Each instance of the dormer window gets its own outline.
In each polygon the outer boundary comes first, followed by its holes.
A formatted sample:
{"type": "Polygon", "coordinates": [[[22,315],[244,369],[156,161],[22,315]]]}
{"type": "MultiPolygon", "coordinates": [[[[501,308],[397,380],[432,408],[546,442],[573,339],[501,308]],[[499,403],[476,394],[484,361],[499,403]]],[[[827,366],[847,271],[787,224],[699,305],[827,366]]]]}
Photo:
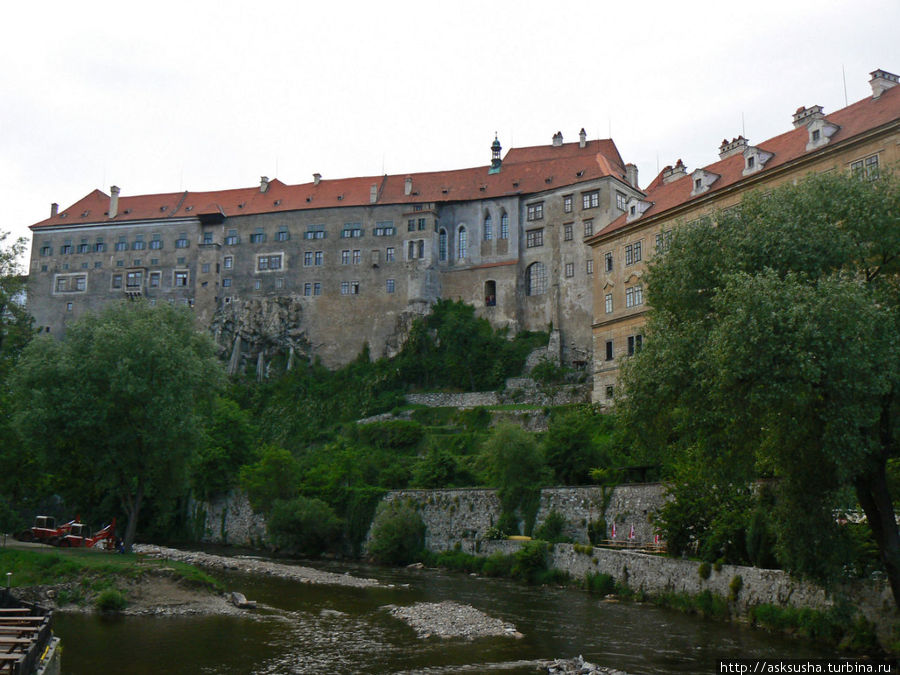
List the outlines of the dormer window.
{"type": "Polygon", "coordinates": [[[695,191],[700,191],[702,188],[702,179],[698,178],[694,180],[694,187],[695,191]]]}
{"type": "Polygon", "coordinates": [[[710,186],[720,177],[719,175],[702,169],[698,169],[692,173],[693,187],[691,196],[696,196],[709,190],[710,186]]]}
{"type": "Polygon", "coordinates": [[[755,166],[755,157],[751,156],[747,158],[746,168],[749,169],[753,169],[755,166]]]}
{"type": "Polygon", "coordinates": [[[823,117],[811,121],[807,126],[809,138],[806,148],[807,151],[814,150],[827,144],[832,136],[841,128],[823,117]]]}
{"type": "Polygon", "coordinates": [[[815,143],[819,141],[821,136],[821,131],[818,129],[816,129],[812,131],[811,136],[811,141],[815,143]]]}
{"type": "Polygon", "coordinates": [[[768,152],[756,146],[749,146],[743,151],[743,155],[745,162],[745,167],[742,173],[745,176],[761,171],[769,160],[774,156],[774,153],[768,152]]]}
{"type": "Polygon", "coordinates": [[[635,216],[636,214],[636,207],[637,206],[634,205],[630,206],[629,213],[631,216],[635,216]]]}
{"type": "Polygon", "coordinates": [[[653,202],[640,200],[632,196],[627,203],[627,215],[626,222],[630,222],[635,219],[643,215],[643,213],[653,205],[653,202]]]}

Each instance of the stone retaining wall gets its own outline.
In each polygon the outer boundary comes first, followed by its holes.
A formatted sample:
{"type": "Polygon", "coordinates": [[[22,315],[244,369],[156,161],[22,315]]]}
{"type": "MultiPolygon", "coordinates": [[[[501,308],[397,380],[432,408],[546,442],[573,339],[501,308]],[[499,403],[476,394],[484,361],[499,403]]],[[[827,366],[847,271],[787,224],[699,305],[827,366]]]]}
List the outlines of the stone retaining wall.
{"type": "Polygon", "coordinates": [[[409,404],[418,405],[424,405],[430,407],[441,407],[472,408],[480,406],[492,406],[500,404],[499,395],[494,391],[486,392],[448,393],[431,393],[407,394],[406,399],[409,404]]]}
{"type": "Polygon", "coordinates": [[[243,493],[236,491],[226,496],[220,497],[208,502],[191,502],[189,509],[196,537],[202,542],[254,548],[268,548],[266,533],[266,522],[261,514],[254,513],[247,498],[243,493]]]}
{"type": "MultiPolygon", "coordinates": [[[[535,522],[535,528],[539,527],[553,510],[559,512],[566,521],[565,535],[577,542],[588,544],[588,523],[605,517],[607,524],[607,538],[612,539],[612,523],[616,523],[616,540],[627,541],[633,526],[635,543],[651,543],[656,533],[650,519],[666,500],[663,487],[659,483],[616,486],[610,493],[599,486],[546,488],[541,491],[541,499],[535,522]]],[[[500,504],[495,489],[449,489],[445,490],[403,490],[390,492],[384,500],[411,499],[419,509],[427,529],[427,547],[433,551],[449,550],[458,544],[464,550],[473,552],[476,540],[483,539],[487,530],[496,523],[500,515],[500,504]]]]}

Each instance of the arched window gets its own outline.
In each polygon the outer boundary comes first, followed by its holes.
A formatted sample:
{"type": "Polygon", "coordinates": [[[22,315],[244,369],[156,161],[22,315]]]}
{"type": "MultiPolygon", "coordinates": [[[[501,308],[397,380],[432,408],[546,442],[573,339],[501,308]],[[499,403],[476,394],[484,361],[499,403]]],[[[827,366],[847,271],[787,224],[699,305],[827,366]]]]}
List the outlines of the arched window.
{"type": "Polygon", "coordinates": [[[546,267],[540,262],[535,262],[526,269],[526,296],[537,296],[545,293],[547,289],[547,276],[546,267]]]}
{"type": "Polygon", "coordinates": [[[457,259],[462,260],[467,259],[467,232],[465,226],[461,226],[458,231],[457,250],[457,259]]]}
{"type": "Polygon", "coordinates": [[[487,280],[484,285],[485,305],[490,307],[496,305],[496,282],[493,280],[487,280]]]}
{"type": "Polygon", "coordinates": [[[448,252],[448,242],[447,231],[442,227],[439,232],[439,261],[443,262],[447,262],[448,252]]]}
{"type": "Polygon", "coordinates": [[[509,239],[509,216],[504,210],[501,215],[500,232],[499,239],[509,239]]]}
{"type": "Polygon", "coordinates": [[[486,213],[484,218],[483,231],[484,240],[493,240],[493,234],[492,217],[490,213],[486,213]]]}

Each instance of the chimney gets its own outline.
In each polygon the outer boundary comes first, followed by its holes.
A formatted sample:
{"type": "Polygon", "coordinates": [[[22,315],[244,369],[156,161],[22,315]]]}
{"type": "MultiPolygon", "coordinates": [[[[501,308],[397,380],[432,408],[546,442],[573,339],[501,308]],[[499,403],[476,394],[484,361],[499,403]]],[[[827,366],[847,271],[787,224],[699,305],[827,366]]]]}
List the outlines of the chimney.
{"type": "Polygon", "coordinates": [[[629,163],[625,165],[626,173],[626,179],[629,184],[636,189],[639,189],[638,184],[638,168],[634,163],[629,163]]]}
{"type": "Polygon", "coordinates": [[[559,147],[563,145],[563,134],[559,131],[553,135],[552,140],[552,146],[559,147]]]}
{"type": "Polygon", "coordinates": [[[108,213],[108,218],[116,218],[118,211],[118,202],[119,198],[120,188],[114,185],[110,189],[110,203],[108,213]]]}
{"type": "Polygon", "coordinates": [[[884,91],[900,84],[900,76],[880,69],[870,73],[871,77],[869,82],[873,93],[873,99],[878,99],[884,91]]]}
{"type": "Polygon", "coordinates": [[[405,179],[404,188],[404,195],[409,196],[412,192],[412,177],[408,175],[405,179]]]}
{"type": "Polygon", "coordinates": [[[314,185],[318,186],[320,184],[321,178],[321,174],[319,173],[314,173],[313,176],[314,181],[314,185]]]}
{"type": "Polygon", "coordinates": [[[586,147],[586,132],[584,128],[582,128],[579,133],[579,148],[583,148],[582,149],[586,147]]]}
{"type": "Polygon", "coordinates": [[[719,148],[719,155],[720,159],[724,159],[733,155],[741,153],[748,147],[748,141],[741,134],[737,138],[733,138],[731,142],[727,141],[727,139],[723,139],[722,143],[719,148]]]}
{"type": "Polygon", "coordinates": [[[798,128],[802,126],[806,126],[809,122],[816,119],[820,119],[824,117],[822,106],[816,105],[809,108],[801,107],[797,109],[793,116],[793,124],[794,128],[798,128]]]}
{"type": "Polygon", "coordinates": [[[675,167],[668,166],[663,169],[663,183],[667,184],[685,175],[686,175],[686,169],[681,158],[677,160],[675,167]]]}
{"type": "Polygon", "coordinates": [[[269,179],[265,176],[261,176],[260,181],[260,187],[259,189],[260,193],[264,193],[268,191],[269,185],[269,179]]]}
{"type": "Polygon", "coordinates": [[[373,183],[370,188],[370,194],[369,199],[372,204],[376,203],[378,198],[378,187],[377,183],[373,183]]]}
{"type": "Polygon", "coordinates": [[[58,203],[52,203],[51,206],[51,214],[50,218],[55,217],[58,215],[58,203]]]}

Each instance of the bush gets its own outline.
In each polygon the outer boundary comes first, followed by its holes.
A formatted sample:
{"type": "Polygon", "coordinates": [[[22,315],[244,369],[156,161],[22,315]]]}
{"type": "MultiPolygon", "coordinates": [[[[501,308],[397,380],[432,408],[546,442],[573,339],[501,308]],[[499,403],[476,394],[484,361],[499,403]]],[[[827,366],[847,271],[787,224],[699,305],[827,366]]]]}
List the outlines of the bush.
{"type": "Polygon", "coordinates": [[[510,577],[513,565],[513,556],[505,555],[499,552],[495,552],[485,559],[482,569],[483,575],[491,577],[510,577]]]}
{"type": "Polygon", "coordinates": [[[291,453],[280,447],[270,445],[262,448],[260,460],[253,464],[242,467],[240,473],[240,484],[247,495],[254,510],[258,512],[269,513],[275,501],[292,499],[298,492],[300,473],[299,465],[291,453]]]}
{"type": "Polygon", "coordinates": [[[526,541],[513,556],[514,561],[510,573],[512,577],[530,584],[536,583],[542,574],[547,571],[547,557],[548,547],[546,543],[541,541],[526,541]]]}
{"type": "Polygon", "coordinates": [[[588,573],[585,578],[584,585],[590,594],[609,595],[615,593],[615,582],[613,577],[609,574],[595,573],[588,573]]]}
{"type": "Polygon", "coordinates": [[[711,574],[711,566],[709,562],[703,561],[698,567],[697,572],[700,579],[705,580],[709,579],[711,574]]]}
{"type": "Polygon", "coordinates": [[[547,516],[542,524],[535,532],[535,538],[546,541],[550,543],[559,543],[571,541],[563,534],[567,523],[564,517],[557,510],[552,510],[547,516]]]}
{"type": "Polygon", "coordinates": [[[330,506],[320,500],[303,497],[298,497],[290,500],[280,500],[275,502],[267,521],[267,529],[273,543],[279,548],[305,555],[317,555],[334,543],[340,533],[341,523],[330,506]]]}
{"type": "Polygon", "coordinates": [[[391,564],[408,564],[414,561],[424,548],[425,526],[418,512],[412,506],[400,503],[396,500],[379,505],[372,527],[372,536],[368,546],[368,553],[377,562],[391,564]]]}
{"type": "Polygon", "coordinates": [[[99,594],[95,601],[95,605],[98,610],[108,612],[118,612],[123,610],[127,607],[128,602],[124,595],[116,589],[108,588],[99,594]]]}
{"type": "Polygon", "coordinates": [[[741,575],[735,575],[732,579],[729,585],[729,600],[736,601],[741,590],[743,586],[743,580],[741,575]]]}
{"type": "Polygon", "coordinates": [[[588,525],[588,537],[591,544],[598,547],[607,537],[607,524],[605,518],[601,518],[596,520],[591,520],[588,525]]]}

